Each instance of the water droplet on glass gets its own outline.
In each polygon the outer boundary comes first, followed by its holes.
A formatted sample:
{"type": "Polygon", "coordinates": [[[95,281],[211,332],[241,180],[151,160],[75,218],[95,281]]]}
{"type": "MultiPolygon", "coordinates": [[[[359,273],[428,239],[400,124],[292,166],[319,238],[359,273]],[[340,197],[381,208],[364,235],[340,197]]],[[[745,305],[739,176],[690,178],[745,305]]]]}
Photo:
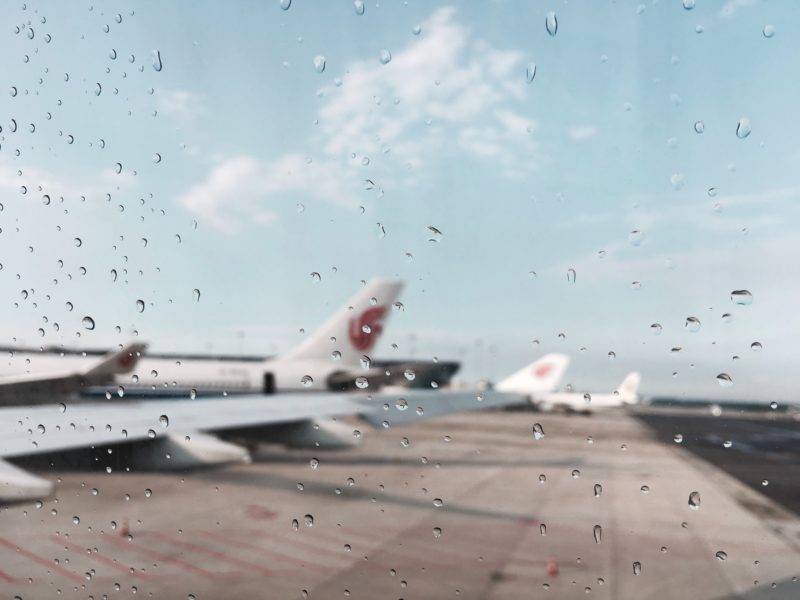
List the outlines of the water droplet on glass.
{"type": "Polygon", "coordinates": [[[580,471],[581,470],[575,469],[571,471],[571,476],[575,479],[579,478],[581,474],[580,471]]]}
{"type": "Polygon", "coordinates": [[[593,530],[594,539],[597,544],[601,543],[602,535],[602,529],[600,525],[594,525],[593,530]]]}
{"type": "Polygon", "coordinates": [[[291,1],[293,0],[280,0],[279,4],[281,9],[286,10],[288,10],[291,6],[291,1]]]}
{"type": "Polygon", "coordinates": [[[313,458],[309,460],[309,465],[312,469],[316,470],[319,466],[319,461],[317,458],[313,458]]]}
{"type": "Polygon", "coordinates": [[[326,65],[326,58],[322,55],[316,55],[313,60],[313,65],[316,72],[321,73],[325,71],[326,65]]]}
{"type": "Polygon", "coordinates": [[[721,561],[725,561],[727,559],[727,555],[725,551],[720,550],[715,553],[715,557],[719,560],[721,561]]]}
{"type": "Polygon", "coordinates": [[[676,434],[675,434],[673,438],[674,442],[679,444],[683,442],[683,438],[682,434],[678,433],[676,434]]]}
{"type": "Polygon", "coordinates": [[[89,330],[93,330],[95,327],[95,322],[93,318],[89,316],[85,316],[82,320],[82,324],[85,329],[89,330]]]}
{"type": "Polygon", "coordinates": [[[158,72],[162,71],[163,67],[162,59],[159,50],[152,50],[152,61],[153,69],[158,72]]]}
{"type": "Polygon", "coordinates": [[[555,12],[551,11],[547,13],[546,20],[546,30],[550,36],[556,36],[558,28],[558,23],[557,18],[555,12]]]}
{"type": "Polygon", "coordinates": [[[434,539],[440,539],[442,535],[442,529],[439,527],[434,527],[432,531],[434,539]]]}
{"type": "Polygon", "coordinates": [[[314,524],[314,519],[313,515],[309,514],[305,514],[303,518],[304,519],[304,523],[306,527],[312,527],[314,524]]]}
{"type": "Polygon", "coordinates": [[[726,373],[719,373],[716,378],[720,386],[725,387],[732,387],[733,383],[732,377],[726,373]]]}
{"type": "Polygon", "coordinates": [[[541,423],[535,423],[532,428],[533,435],[535,440],[542,440],[545,436],[541,423]]]}
{"type": "Polygon", "coordinates": [[[392,61],[392,56],[389,50],[385,49],[382,49],[379,54],[379,57],[381,64],[387,64],[392,61]]]}
{"type": "Polygon", "coordinates": [[[145,309],[145,304],[143,300],[139,299],[137,299],[135,305],[136,303],[136,308],[138,313],[143,313],[145,309]]]}
{"type": "Polygon", "coordinates": [[[201,294],[200,290],[196,288],[195,288],[192,293],[193,298],[195,302],[199,302],[199,301],[201,294]]]}
{"type": "Polygon", "coordinates": [[[363,376],[360,376],[355,379],[355,384],[357,388],[361,389],[365,389],[369,387],[369,383],[367,378],[363,376]]]}
{"type": "Polygon", "coordinates": [[[731,300],[734,304],[739,305],[746,306],[751,304],[753,299],[752,294],[747,290],[733,290],[730,295],[731,300]]]}
{"type": "Polygon", "coordinates": [[[363,15],[365,10],[365,5],[364,0],[354,0],[354,9],[356,14],[359,15],[363,15]]]}
{"type": "Polygon", "coordinates": [[[771,25],[765,25],[762,31],[762,33],[763,37],[768,39],[773,37],[775,33],[775,27],[771,25]]]}
{"type": "Polygon", "coordinates": [[[162,414],[159,418],[159,422],[160,424],[163,428],[167,428],[169,425],[169,420],[167,416],[167,415],[162,414]]]}
{"type": "Polygon", "coordinates": [[[736,129],[736,135],[741,139],[748,137],[751,132],[751,127],[749,118],[745,117],[741,117],[738,122],[736,129]]]}
{"type": "Polygon", "coordinates": [[[102,87],[100,83],[99,82],[95,84],[95,87],[94,92],[96,96],[100,96],[102,92],[102,87]]]}
{"type": "Polygon", "coordinates": [[[535,77],[536,73],[536,65],[533,61],[527,64],[526,73],[526,79],[528,83],[532,83],[535,77]]]}
{"type": "Polygon", "coordinates": [[[696,332],[700,330],[701,324],[700,320],[697,317],[691,316],[686,318],[685,325],[685,329],[690,332],[696,332]]]}
{"type": "Polygon", "coordinates": [[[694,131],[698,134],[702,134],[704,131],[704,125],[703,121],[696,121],[694,124],[694,131]]]}
{"type": "Polygon", "coordinates": [[[633,574],[636,575],[640,575],[642,570],[642,566],[640,562],[636,561],[637,562],[633,562],[633,574]]]}
{"type": "Polygon", "coordinates": [[[692,491],[689,496],[688,503],[689,507],[693,510],[699,510],[701,502],[701,497],[699,491],[692,491]]]}
{"type": "Polygon", "coordinates": [[[684,9],[688,10],[692,10],[695,6],[695,0],[683,0],[682,4],[683,4],[684,9]]]}
{"type": "Polygon", "coordinates": [[[655,335],[659,335],[661,334],[663,329],[661,325],[658,323],[654,323],[650,325],[650,327],[651,332],[655,335]]]}
{"type": "Polygon", "coordinates": [[[309,375],[303,375],[300,381],[301,383],[304,387],[310,387],[313,383],[313,378],[309,375]]]}
{"type": "Polygon", "coordinates": [[[601,484],[597,483],[594,486],[594,497],[598,498],[599,497],[601,496],[603,489],[601,484]]]}
{"type": "Polygon", "coordinates": [[[569,268],[567,271],[567,281],[574,284],[576,281],[576,272],[574,268],[569,268]]]}

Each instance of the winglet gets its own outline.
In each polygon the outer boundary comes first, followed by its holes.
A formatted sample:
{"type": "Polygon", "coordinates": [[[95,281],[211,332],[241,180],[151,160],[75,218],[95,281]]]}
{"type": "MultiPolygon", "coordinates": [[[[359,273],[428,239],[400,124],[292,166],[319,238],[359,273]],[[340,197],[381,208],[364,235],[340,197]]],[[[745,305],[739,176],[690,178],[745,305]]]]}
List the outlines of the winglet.
{"type": "Polygon", "coordinates": [[[131,343],[117,352],[106,355],[100,362],[96,364],[84,373],[85,378],[92,381],[99,381],[104,382],[111,379],[115,375],[129,373],[134,369],[138,361],[146,349],[147,345],[143,343],[131,343]]]}
{"type": "Polygon", "coordinates": [[[341,354],[340,363],[346,365],[359,365],[360,357],[371,352],[382,333],[385,321],[391,313],[392,308],[404,285],[401,280],[377,278],[372,280],[350,299],[344,307],[338,311],[306,340],[287,354],[286,358],[302,360],[322,360],[329,361],[332,352],[338,350],[341,354]]]}
{"type": "Polygon", "coordinates": [[[561,354],[548,354],[529,365],[521,369],[497,384],[494,389],[504,392],[513,392],[525,394],[548,392],[553,391],[558,385],[569,364],[570,360],[568,356],[561,354]]]}

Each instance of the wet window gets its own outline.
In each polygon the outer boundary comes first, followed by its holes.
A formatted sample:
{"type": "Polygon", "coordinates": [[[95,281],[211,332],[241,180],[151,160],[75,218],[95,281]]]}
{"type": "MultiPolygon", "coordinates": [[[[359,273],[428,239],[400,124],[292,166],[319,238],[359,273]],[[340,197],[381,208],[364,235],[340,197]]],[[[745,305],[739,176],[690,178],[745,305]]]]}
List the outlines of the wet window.
{"type": "Polygon", "coordinates": [[[798,184],[795,176],[798,28],[792,5],[754,0],[648,0],[642,3],[420,2],[267,0],[214,3],[16,1],[0,7],[0,291],[0,581],[8,598],[498,598],[786,598],[800,595],[797,463],[800,446],[794,366],[798,184]]]}

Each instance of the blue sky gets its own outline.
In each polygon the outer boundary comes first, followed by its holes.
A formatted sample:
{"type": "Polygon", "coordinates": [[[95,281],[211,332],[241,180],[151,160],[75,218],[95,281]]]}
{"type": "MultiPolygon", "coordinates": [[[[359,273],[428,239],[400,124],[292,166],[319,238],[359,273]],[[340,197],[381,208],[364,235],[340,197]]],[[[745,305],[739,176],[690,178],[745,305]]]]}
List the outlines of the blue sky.
{"type": "Polygon", "coordinates": [[[361,15],[349,1],[316,3],[294,0],[288,10],[273,0],[223,3],[26,3],[6,8],[0,143],[2,325],[6,342],[98,346],[122,343],[135,334],[162,350],[274,353],[288,349],[373,275],[405,278],[404,311],[395,315],[378,355],[461,358],[466,379],[502,376],[546,351],[563,351],[574,357],[567,379],[578,389],[609,390],[632,368],[643,371],[643,393],[788,400],[798,383],[792,372],[798,317],[791,300],[798,297],[796,223],[800,190],[793,168],[797,161],[798,6],[754,1],[700,2],[690,11],[678,1],[606,3],[525,2],[367,3],[361,15]],[[752,305],[734,305],[731,290],[751,290],[752,305]],[[550,10],[558,16],[558,32],[549,36],[544,21],[550,10]],[[739,119],[748,118],[752,132],[743,139],[735,134],[739,119]],[[715,375],[729,372],[735,385],[721,389],[715,375]],[[684,328],[689,315],[701,320],[699,332],[684,328]],[[93,332],[80,326],[84,314],[96,319],[93,332]],[[163,69],[153,69],[153,50],[160,53],[163,69]],[[325,57],[325,71],[315,69],[315,57],[325,57]],[[525,75],[530,63],[537,65],[532,82],[525,75]]]}

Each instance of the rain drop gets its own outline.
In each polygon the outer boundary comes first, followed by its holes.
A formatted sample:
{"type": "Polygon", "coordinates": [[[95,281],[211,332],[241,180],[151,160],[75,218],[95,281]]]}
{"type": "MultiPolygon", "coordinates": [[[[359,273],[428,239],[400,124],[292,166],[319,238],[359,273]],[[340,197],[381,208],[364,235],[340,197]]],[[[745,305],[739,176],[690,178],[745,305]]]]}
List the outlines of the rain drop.
{"type": "Polygon", "coordinates": [[[739,305],[746,306],[751,304],[753,299],[751,293],[747,290],[733,290],[730,295],[731,300],[734,304],[739,305]]]}
{"type": "Polygon", "coordinates": [[[533,82],[536,74],[536,65],[533,61],[527,64],[526,73],[526,79],[529,84],[533,82]]]}
{"type": "Polygon", "coordinates": [[[162,57],[161,59],[160,51],[156,50],[152,50],[152,63],[154,71],[160,72],[163,68],[162,57]]]}
{"type": "Polygon", "coordinates": [[[732,377],[726,373],[719,373],[716,378],[720,386],[725,387],[732,387],[733,383],[732,377]]]}
{"type": "Polygon", "coordinates": [[[546,30],[550,36],[556,36],[558,28],[558,23],[557,18],[555,12],[551,11],[547,13],[546,20],[546,30]]]}
{"type": "Polygon", "coordinates": [[[738,122],[736,129],[736,134],[738,138],[743,139],[749,136],[751,132],[751,127],[749,118],[745,117],[741,117],[738,122]]]}

